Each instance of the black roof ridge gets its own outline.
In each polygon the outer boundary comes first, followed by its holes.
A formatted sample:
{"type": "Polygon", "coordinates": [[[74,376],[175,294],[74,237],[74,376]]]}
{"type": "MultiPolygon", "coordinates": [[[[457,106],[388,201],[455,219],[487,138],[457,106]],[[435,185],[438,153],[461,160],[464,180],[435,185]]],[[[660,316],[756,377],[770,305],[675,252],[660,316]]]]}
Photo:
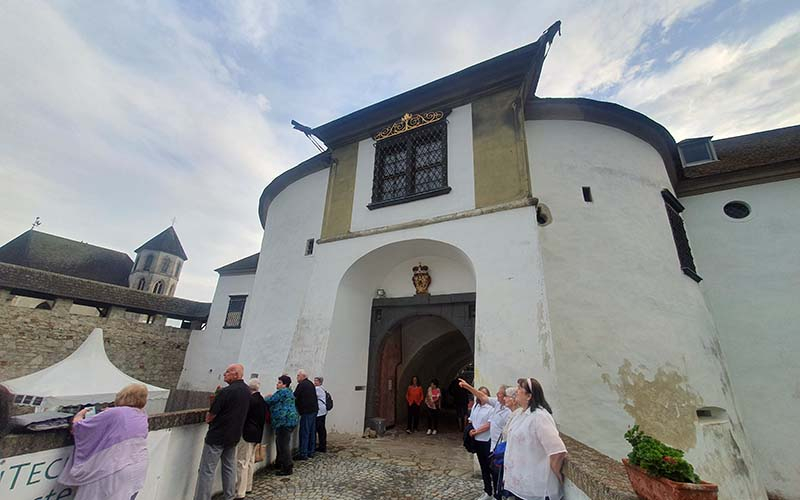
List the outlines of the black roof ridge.
{"type": "Polygon", "coordinates": [[[222,275],[227,274],[232,274],[237,272],[254,271],[256,270],[258,262],[260,256],[260,252],[250,255],[215,269],[215,271],[222,275]]]}

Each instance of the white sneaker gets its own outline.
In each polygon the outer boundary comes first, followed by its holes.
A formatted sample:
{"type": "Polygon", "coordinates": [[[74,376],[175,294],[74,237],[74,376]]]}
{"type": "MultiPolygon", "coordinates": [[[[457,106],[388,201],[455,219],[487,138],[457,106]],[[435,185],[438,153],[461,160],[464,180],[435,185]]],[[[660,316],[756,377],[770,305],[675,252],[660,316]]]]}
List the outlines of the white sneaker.
{"type": "Polygon", "coordinates": [[[432,433],[434,435],[438,434],[437,433],[437,430],[433,430],[432,433]]]}
{"type": "Polygon", "coordinates": [[[431,429],[428,429],[426,433],[427,435],[431,435],[432,432],[431,429]]]}
{"type": "Polygon", "coordinates": [[[492,498],[492,497],[484,492],[481,496],[476,499],[477,500],[491,500],[492,498]]]}

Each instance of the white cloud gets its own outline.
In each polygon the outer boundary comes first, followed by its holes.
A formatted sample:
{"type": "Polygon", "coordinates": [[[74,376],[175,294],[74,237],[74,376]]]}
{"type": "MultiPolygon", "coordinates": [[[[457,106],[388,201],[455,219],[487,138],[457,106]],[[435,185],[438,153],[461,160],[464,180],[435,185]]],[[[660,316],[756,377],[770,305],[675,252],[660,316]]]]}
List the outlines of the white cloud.
{"type": "Polygon", "coordinates": [[[612,99],[641,111],[667,126],[677,139],[702,135],[725,137],[796,124],[800,121],[800,85],[796,75],[800,74],[800,14],[783,19],[753,38],[738,42],[716,42],[706,47],[686,52],[668,68],[631,80],[612,99]]]}
{"type": "Polygon", "coordinates": [[[263,112],[269,112],[272,108],[271,102],[267,97],[262,94],[258,94],[256,97],[256,102],[259,109],[263,112]]]}
{"type": "Polygon", "coordinates": [[[673,40],[682,27],[709,13],[709,0],[678,0],[643,4],[632,0],[495,3],[410,1],[391,5],[351,1],[276,3],[251,0],[216,2],[208,13],[206,4],[143,2],[92,5],[15,2],[0,3],[0,174],[1,242],[27,229],[36,215],[44,219],[42,230],[130,252],[177,217],[176,228],[190,257],[178,294],[209,301],[216,276],[211,270],[259,249],[262,232],[255,212],[260,192],[272,177],[316,152],[288,123],[289,118],[317,125],[535,40],[555,20],[562,19],[564,36],[557,38],[545,65],[538,93],[543,96],[596,96],[600,94],[652,116],[680,138],[691,135],[730,135],[799,122],[800,29],[796,15],[754,35],[742,31],[704,46],[687,46],[673,40]]]}
{"type": "MultiPolygon", "coordinates": [[[[0,230],[0,240],[6,241],[28,228],[33,216],[41,216],[45,224],[39,229],[129,252],[178,218],[176,227],[191,261],[186,264],[180,295],[209,301],[216,277],[211,270],[261,246],[256,208],[260,191],[269,180],[287,167],[297,154],[280,145],[273,128],[253,103],[259,99],[236,88],[221,58],[209,44],[193,36],[173,13],[159,9],[160,33],[146,33],[150,38],[137,44],[136,53],[110,53],[94,44],[61,13],[46,4],[12,3],[4,6],[0,15],[0,64],[8,70],[0,80],[0,108],[5,119],[0,122],[0,193],[5,221],[0,230]]],[[[142,11],[123,14],[155,17],[156,12],[142,11]]]]}

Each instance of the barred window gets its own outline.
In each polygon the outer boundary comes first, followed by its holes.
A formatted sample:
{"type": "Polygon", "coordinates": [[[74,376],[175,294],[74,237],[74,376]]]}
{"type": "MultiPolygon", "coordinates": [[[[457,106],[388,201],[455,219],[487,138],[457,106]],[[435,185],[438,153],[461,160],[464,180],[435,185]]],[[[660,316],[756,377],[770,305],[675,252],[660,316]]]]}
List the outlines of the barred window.
{"type": "Polygon", "coordinates": [[[164,274],[169,274],[169,270],[170,266],[171,263],[169,258],[165,258],[162,263],[161,269],[161,273],[164,274]]]}
{"type": "Polygon", "coordinates": [[[449,192],[447,184],[447,121],[441,121],[379,141],[375,144],[376,150],[372,197],[372,203],[367,207],[373,209],[388,205],[410,201],[449,192]]]}
{"type": "Polygon", "coordinates": [[[241,326],[243,314],[247,297],[246,295],[241,295],[237,296],[230,296],[230,299],[225,321],[223,328],[240,328],[241,326]]]}
{"type": "Polygon", "coordinates": [[[670,191],[664,189],[661,193],[664,200],[681,268],[685,274],[699,283],[702,279],[697,273],[683,220],[680,214],[684,209],[683,205],[679,201],[670,191]]]}
{"type": "Polygon", "coordinates": [[[146,258],[143,269],[145,271],[150,271],[153,263],[154,258],[155,257],[151,254],[146,257],[146,258]]]}

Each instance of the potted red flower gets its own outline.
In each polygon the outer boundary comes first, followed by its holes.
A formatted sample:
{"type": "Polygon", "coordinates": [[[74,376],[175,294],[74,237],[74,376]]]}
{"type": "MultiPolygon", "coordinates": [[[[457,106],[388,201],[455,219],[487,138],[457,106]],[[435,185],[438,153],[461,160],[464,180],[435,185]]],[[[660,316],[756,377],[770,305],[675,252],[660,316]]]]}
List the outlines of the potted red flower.
{"type": "Polygon", "coordinates": [[[683,451],[671,447],[644,433],[636,425],[625,433],[625,438],[633,447],[627,458],[622,460],[634,490],[639,497],[646,500],[717,500],[718,486],[699,479],[693,468],[683,457],[683,451]]]}

